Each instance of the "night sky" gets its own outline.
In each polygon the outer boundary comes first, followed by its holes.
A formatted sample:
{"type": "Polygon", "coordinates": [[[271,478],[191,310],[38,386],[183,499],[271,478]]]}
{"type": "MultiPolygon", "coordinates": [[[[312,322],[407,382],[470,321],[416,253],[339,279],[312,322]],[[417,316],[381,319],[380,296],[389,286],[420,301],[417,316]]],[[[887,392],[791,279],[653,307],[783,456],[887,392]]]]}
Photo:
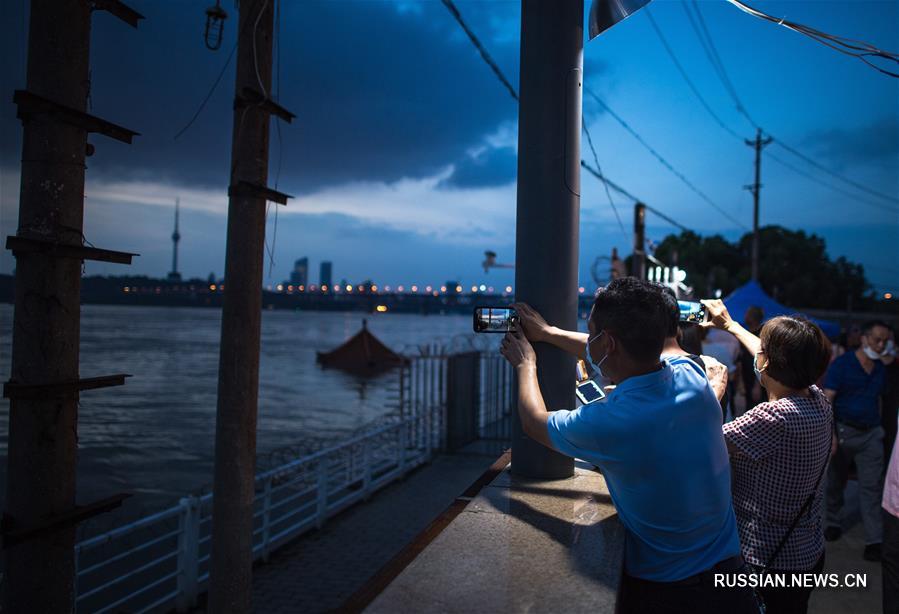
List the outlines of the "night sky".
{"type": "MultiPolygon", "coordinates": [[[[298,118],[272,134],[269,184],[297,197],[285,207],[270,206],[267,241],[273,247],[274,265],[266,258],[266,285],[286,279],[296,257],[310,257],[311,281],[317,283],[319,261],[333,260],[335,281],[438,285],[447,280],[502,287],[513,282],[511,270],[481,270],[484,249],[496,250],[500,262],[514,262],[517,106],[440,2],[282,1],[274,93],[298,118]]],[[[221,3],[229,13],[222,48],[214,53],[203,46],[204,10],[211,1],[127,0],[146,17],[137,30],[102,12],[93,15],[91,113],[142,133],[131,146],[93,135],[96,153],[88,162],[84,234],[95,246],[141,253],[132,267],[87,262],[86,274],[143,274],[162,277],[169,271],[175,196],[182,202],[180,269],[185,277],[223,274],[234,67],[232,63],[196,123],[176,141],[173,137],[190,119],[223,66],[236,40],[237,10],[231,0],[221,3]]],[[[736,91],[750,116],[772,135],[846,177],[899,200],[899,81],[774,24],[755,19],[722,1],[707,0],[699,6],[736,91]]],[[[746,228],[752,225],[752,196],[743,186],[753,181],[753,151],[720,127],[701,106],[667,55],[646,14],[655,18],[693,82],[722,120],[742,137],[754,137],[754,129],[738,111],[705,54],[681,2],[659,0],[585,46],[585,83],[679,171],[746,228]]],[[[899,289],[899,204],[867,195],[771,145],[765,151],[850,194],[837,193],[788,169],[766,155],[762,164],[761,222],[817,233],[826,239],[830,254],[861,262],[878,292],[899,289]]],[[[738,238],[744,231],[695,195],[587,95],[583,110],[605,173],[644,201],[700,233],[738,238]]],[[[26,2],[8,1],[0,9],[3,96],[0,105],[0,219],[3,235],[15,233],[22,134],[11,91],[25,86],[26,2]]],[[[753,1],[757,8],[839,35],[863,39],[893,52],[899,45],[899,2],[753,1]]],[[[460,12],[517,88],[520,3],[456,1],[460,12]]],[[[580,284],[591,287],[590,264],[614,246],[629,254],[631,239],[622,234],[601,184],[585,172],[582,177],[580,284]]],[[[648,236],[657,242],[675,229],[650,215],[648,236]]],[[[629,234],[633,201],[612,193],[629,234]]],[[[0,271],[11,272],[15,260],[4,250],[0,271]]],[[[585,138],[581,155],[593,164],[585,138]]]]}

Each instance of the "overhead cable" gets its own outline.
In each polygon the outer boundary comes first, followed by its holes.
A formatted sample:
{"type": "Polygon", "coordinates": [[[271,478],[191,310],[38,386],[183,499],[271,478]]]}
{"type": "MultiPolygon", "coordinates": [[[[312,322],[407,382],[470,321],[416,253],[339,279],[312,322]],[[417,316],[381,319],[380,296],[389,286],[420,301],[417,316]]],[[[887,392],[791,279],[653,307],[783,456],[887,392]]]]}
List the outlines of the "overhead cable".
{"type": "Polygon", "coordinates": [[[745,230],[749,229],[716,203],[672,165],[660,154],[638,133],[606,103],[588,87],[583,89],[598,103],[621,125],[636,139],[664,166],[684,183],[688,188],[699,196],[704,201],[711,206],[723,216],[736,225],[745,230]]]}
{"type": "Polygon", "coordinates": [[[452,0],[442,0],[443,4],[450,12],[462,28],[483,59],[506,88],[514,100],[520,100],[515,89],[473,32],[464,21],[459,11],[452,0]]]}
{"type": "Polygon", "coordinates": [[[886,204],[867,199],[851,193],[839,187],[825,181],[792,165],[769,151],[763,153],[769,158],[795,173],[800,175],[833,191],[844,195],[852,199],[853,202],[866,205],[895,214],[899,213],[899,209],[891,207],[886,204]]]}
{"type": "Polygon", "coordinates": [[[790,21],[784,18],[776,18],[752,7],[739,0],[725,0],[746,13],[763,20],[777,24],[808,37],[815,41],[841,53],[858,59],[874,69],[884,74],[899,79],[899,73],[884,69],[867,58],[876,58],[899,65],[899,54],[882,50],[866,42],[830,34],[805,25],[790,21]]]}
{"type": "Polygon", "coordinates": [[[645,13],[667,53],[684,80],[704,108],[720,127],[739,140],[744,140],[741,136],[722,121],[701,94],[680,63],[658,25],[652,15],[647,9],[645,13]]]}
{"type": "MultiPolygon", "coordinates": [[[[609,186],[607,182],[603,181],[602,183],[610,205],[614,213],[619,226],[626,240],[630,239],[629,238],[617,209],[611,195],[609,186]]],[[[596,151],[593,144],[592,139],[585,120],[582,118],[583,131],[586,135],[589,147],[591,151],[597,170],[601,173],[601,168],[596,151]]]]}

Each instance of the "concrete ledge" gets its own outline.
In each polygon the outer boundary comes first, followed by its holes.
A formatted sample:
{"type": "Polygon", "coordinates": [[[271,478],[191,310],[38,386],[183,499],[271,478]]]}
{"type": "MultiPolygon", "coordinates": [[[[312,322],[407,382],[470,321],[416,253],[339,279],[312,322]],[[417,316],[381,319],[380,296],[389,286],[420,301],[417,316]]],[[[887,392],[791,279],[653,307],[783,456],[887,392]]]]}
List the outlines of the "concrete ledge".
{"type": "Polygon", "coordinates": [[[624,534],[602,475],[578,461],[573,478],[556,481],[534,481],[513,476],[507,468],[477,495],[466,507],[387,587],[365,610],[372,613],[501,611],[508,612],[613,612],[623,553],[624,534]]]}

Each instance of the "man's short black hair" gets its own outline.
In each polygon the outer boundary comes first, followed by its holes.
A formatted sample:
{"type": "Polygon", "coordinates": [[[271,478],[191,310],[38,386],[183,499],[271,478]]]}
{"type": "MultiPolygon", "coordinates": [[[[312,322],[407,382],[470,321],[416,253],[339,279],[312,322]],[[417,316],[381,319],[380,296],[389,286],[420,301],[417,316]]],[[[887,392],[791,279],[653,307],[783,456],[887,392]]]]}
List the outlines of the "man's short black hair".
{"type": "Polygon", "coordinates": [[[601,288],[597,291],[593,305],[592,316],[596,331],[606,330],[618,340],[629,355],[639,361],[657,360],[661,353],[671,320],[671,312],[658,285],[633,277],[624,277],[612,281],[605,288],[601,288]]]}
{"type": "Polygon", "coordinates": [[[869,320],[864,323],[861,328],[861,332],[863,335],[867,335],[871,332],[873,328],[878,327],[882,327],[889,331],[890,327],[882,320],[869,320]]]}
{"type": "Polygon", "coordinates": [[[676,337],[677,335],[680,319],[680,309],[678,304],[678,300],[674,292],[670,287],[659,284],[656,284],[662,294],[662,298],[669,312],[669,320],[667,330],[666,337],[676,337]]]}

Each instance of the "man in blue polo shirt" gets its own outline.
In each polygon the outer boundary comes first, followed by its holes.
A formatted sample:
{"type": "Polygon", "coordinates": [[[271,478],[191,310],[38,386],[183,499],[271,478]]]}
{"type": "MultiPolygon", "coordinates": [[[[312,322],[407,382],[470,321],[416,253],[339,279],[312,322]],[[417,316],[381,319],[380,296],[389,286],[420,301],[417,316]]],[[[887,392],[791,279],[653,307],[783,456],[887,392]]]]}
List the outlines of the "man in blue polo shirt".
{"type": "Polygon", "coordinates": [[[857,468],[860,510],[866,541],[863,558],[872,561],[881,561],[882,519],[880,504],[882,495],[884,462],[883,447],[884,430],[881,425],[880,396],[885,385],[884,367],[880,358],[889,337],[889,329],[883,322],[873,321],[862,326],[862,345],[856,351],[843,353],[829,367],[824,383],[825,393],[832,402],[838,443],[837,451],[828,468],[826,499],[826,520],[825,539],[832,541],[838,539],[842,534],[841,519],[844,487],[846,483],[850,463],[854,460],[857,468]]]}
{"type": "Polygon", "coordinates": [[[564,454],[592,462],[601,469],[626,532],[624,571],[618,598],[618,612],[758,612],[754,599],[749,590],[715,588],[714,573],[733,573],[743,568],[730,490],[729,460],[720,425],[720,406],[704,374],[694,362],[683,357],[660,361],[669,315],[659,287],[635,278],[616,279],[598,292],[588,322],[589,334],[561,330],[546,323],[534,310],[523,304],[516,304],[524,332],[509,333],[502,342],[501,352],[517,370],[519,386],[519,413],[524,431],[532,438],[564,454]],[[528,340],[551,343],[588,361],[597,371],[618,384],[605,402],[587,405],[573,411],[547,411],[536,378],[536,356],[528,340]]]}

